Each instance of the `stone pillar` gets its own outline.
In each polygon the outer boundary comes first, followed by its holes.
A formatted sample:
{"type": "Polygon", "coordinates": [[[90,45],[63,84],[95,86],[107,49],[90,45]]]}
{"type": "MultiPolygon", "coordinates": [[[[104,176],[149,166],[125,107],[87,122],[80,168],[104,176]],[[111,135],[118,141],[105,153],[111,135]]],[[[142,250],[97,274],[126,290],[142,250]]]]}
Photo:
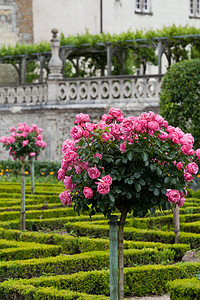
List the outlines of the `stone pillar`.
{"type": "Polygon", "coordinates": [[[50,73],[49,73],[47,82],[48,86],[48,104],[57,104],[58,96],[57,97],[58,89],[58,80],[62,80],[63,79],[62,68],[62,61],[60,58],[59,53],[60,47],[60,43],[57,37],[58,30],[56,29],[52,29],[51,32],[53,33],[53,37],[51,41],[51,49],[52,55],[48,65],[50,73]]]}
{"type": "Polygon", "coordinates": [[[56,80],[57,79],[63,79],[62,72],[62,62],[59,55],[60,45],[60,43],[57,37],[58,30],[56,29],[52,29],[51,32],[53,33],[53,37],[51,41],[51,49],[52,55],[48,65],[50,72],[48,79],[56,80]]]}

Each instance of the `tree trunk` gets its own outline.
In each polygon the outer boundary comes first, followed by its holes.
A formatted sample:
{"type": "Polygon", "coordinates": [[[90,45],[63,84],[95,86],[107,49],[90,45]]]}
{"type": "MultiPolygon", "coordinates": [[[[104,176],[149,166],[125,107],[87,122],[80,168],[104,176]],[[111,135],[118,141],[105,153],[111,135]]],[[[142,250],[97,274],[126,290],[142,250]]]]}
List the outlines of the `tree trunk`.
{"type": "Polygon", "coordinates": [[[119,223],[118,240],[119,258],[119,300],[123,300],[124,298],[124,254],[123,247],[124,231],[124,227],[127,214],[127,212],[126,210],[122,210],[121,213],[121,215],[119,223]]]}
{"type": "Polygon", "coordinates": [[[21,205],[20,220],[20,224],[21,230],[25,230],[26,228],[25,210],[25,183],[24,168],[25,162],[23,159],[22,163],[21,172],[21,205]]]}
{"type": "Polygon", "coordinates": [[[34,173],[34,157],[31,157],[30,160],[30,169],[31,183],[31,194],[35,194],[35,188],[34,173]]]}
{"type": "Polygon", "coordinates": [[[174,213],[173,211],[174,217],[174,224],[175,240],[175,244],[179,243],[178,242],[178,239],[180,234],[180,230],[179,217],[179,208],[177,204],[174,209],[174,213]]]}

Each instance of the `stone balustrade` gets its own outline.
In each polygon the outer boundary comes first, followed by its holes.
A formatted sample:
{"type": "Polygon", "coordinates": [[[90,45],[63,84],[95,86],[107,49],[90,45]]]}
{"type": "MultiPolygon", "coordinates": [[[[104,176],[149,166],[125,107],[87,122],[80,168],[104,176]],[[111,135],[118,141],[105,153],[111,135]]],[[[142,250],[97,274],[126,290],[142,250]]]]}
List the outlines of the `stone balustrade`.
{"type": "Polygon", "coordinates": [[[113,99],[148,99],[159,98],[160,85],[162,76],[160,75],[146,75],[142,76],[125,76],[107,77],[75,79],[71,79],[59,82],[58,95],[58,101],[67,100],[81,100],[85,99],[89,100],[94,99],[94,100],[113,99]]]}
{"type": "Polygon", "coordinates": [[[11,106],[9,105],[16,106],[18,105],[26,107],[25,106],[42,104],[46,104],[48,99],[48,88],[47,84],[28,84],[26,85],[8,86],[0,87],[0,109],[2,105],[3,106],[11,106]]]}
{"type": "Polygon", "coordinates": [[[85,103],[93,105],[96,103],[100,104],[101,103],[127,103],[127,99],[130,104],[138,103],[143,109],[144,103],[148,104],[159,102],[159,94],[162,75],[145,75],[143,76],[125,76],[107,77],[85,78],[80,78],[61,80],[48,80],[46,84],[32,84],[0,87],[0,106],[23,106],[25,109],[27,106],[50,105],[52,104],[57,105],[85,103]]]}

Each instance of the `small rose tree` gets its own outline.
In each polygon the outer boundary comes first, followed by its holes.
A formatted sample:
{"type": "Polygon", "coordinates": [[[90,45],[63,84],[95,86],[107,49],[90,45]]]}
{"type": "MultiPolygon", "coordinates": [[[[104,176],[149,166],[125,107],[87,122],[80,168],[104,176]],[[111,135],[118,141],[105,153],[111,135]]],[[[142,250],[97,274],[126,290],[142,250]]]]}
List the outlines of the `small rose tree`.
{"type": "Polygon", "coordinates": [[[9,151],[9,155],[13,157],[14,160],[20,159],[22,164],[21,171],[21,215],[20,213],[21,219],[21,230],[25,230],[26,227],[25,222],[25,187],[24,170],[24,166],[26,158],[33,158],[37,159],[42,150],[44,150],[47,144],[43,141],[43,137],[41,133],[42,129],[35,124],[33,124],[30,126],[25,123],[19,123],[16,129],[13,125],[10,129],[11,134],[9,137],[3,136],[0,139],[3,144],[3,148],[9,151]]]}
{"type": "Polygon", "coordinates": [[[124,117],[120,109],[111,107],[108,114],[103,115],[99,123],[95,124],[91,122],[89,115],[80,113],[76,116],[75,125],[71,130],[72,139],[68,139],[63,143],[62,152],[64,157],[58,172],[58,179],[63,181],[66,189],[59,195],[61,201],[64,205],[74,203],[75,209],[79,212],[89,211],[90,215],[101,213],[108,217],[117,210],[121,213],[118,232],[119,262],[119,300],[123,300],[123,229],[127,214],[131,213],[136,217],[143,217],[149,212],[154,213],[156,209],[167,210],[184,205],[186,190],[186,183],[192,181],[193,177],[198,171],[197,163],[200,159],[200,149],[194,151],[193,146],[194,140],[190,133],[185,133],[177,127],[170,126],[161,115],[151,112],[142,114],[138,117],[124,117]]]}

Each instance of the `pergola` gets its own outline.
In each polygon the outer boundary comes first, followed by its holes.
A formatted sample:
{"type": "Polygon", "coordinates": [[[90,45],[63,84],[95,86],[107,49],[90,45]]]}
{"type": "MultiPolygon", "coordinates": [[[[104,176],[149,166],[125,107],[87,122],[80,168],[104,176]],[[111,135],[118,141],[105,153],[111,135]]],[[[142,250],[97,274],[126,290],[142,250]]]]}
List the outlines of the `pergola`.
{"type": "MultiPolygon", "coordinates": [[[[83,44],[79,46],[73,45],[66,45],[60,46],[60,57],[64,66],[65,62],[68,60],[72,63],[76,71],[76,77],[79,77],[79,62],[81,57],[98,57],[102,60],[101,76],[105,76],[105,69],[107,70],[106,75],[111,76],[112,64],[112,59],[114,55],[120,64],[121,70],[119,75],[123,75],[125,70],[125,65],[126,51],[130,49],[136,52],[140,48],[153,48],[157,54],[158,74],[162,74],[162,58],[164,53],[167,58],[169,66],[171,65],[172,61],[171,49],[178,45],[182,45],[185,47],[190,44],[200,44],[200,34],[194,34],[192,35],[183,35],[168,37],[155,37],[147,39],[136,39],[126,40],[122,42],[118,41],[114,43],[112,42],[98,43],[92,46],[89,44],[83,44]]],[[[44,68],[48,74],[48,65],[51,55],[51,51],[46,52],[34,53],[20,55],[0,57],[0,64],[11,64],[16,70],[18,74],[19,83],[26,83],[26,78],[27,64],[32,61],[38,64],[39,83],[43,83],[43,74],[44,68]]],[[[64,74],[64,67],[63,69],[63,76],[64,74]]]]}

